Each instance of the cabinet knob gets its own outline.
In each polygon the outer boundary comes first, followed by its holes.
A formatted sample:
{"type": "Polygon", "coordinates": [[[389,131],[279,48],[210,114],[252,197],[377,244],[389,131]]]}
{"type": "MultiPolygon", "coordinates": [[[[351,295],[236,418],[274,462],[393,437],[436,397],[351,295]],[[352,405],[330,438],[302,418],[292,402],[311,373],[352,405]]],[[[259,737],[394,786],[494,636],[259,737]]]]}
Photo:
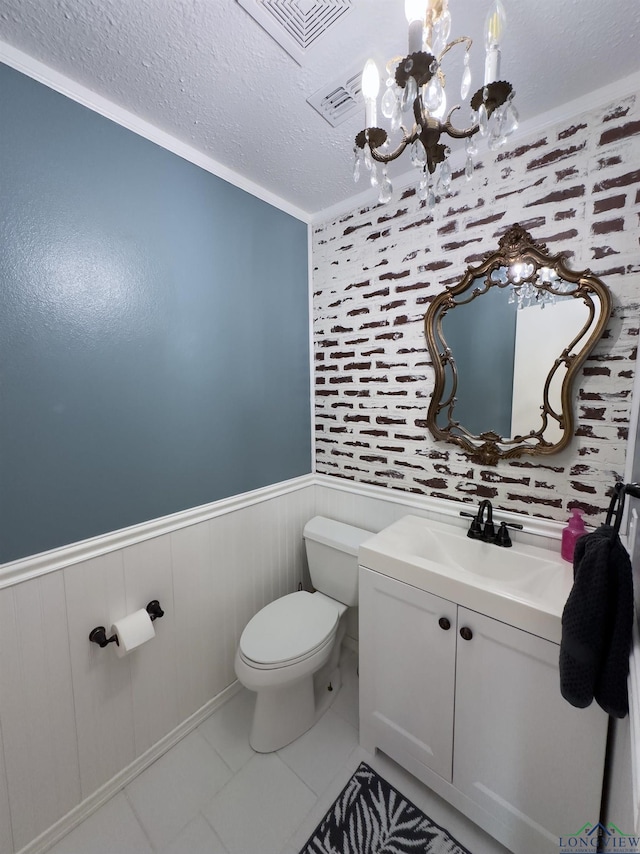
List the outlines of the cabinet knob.
{"type": "Polygon", "coordinates": [[[441,617],[438,622],[441,629],[445,630],[449,630],[451,626],[449,619],[445,617],[441,617]]]}
{"type": "Polygon", "coordinates": [[[462,627],[460,630],[460,635],[463,639],[468,641],[472,639],[473,635],[473,633],[471,629],[467,627],[462,627]]]}

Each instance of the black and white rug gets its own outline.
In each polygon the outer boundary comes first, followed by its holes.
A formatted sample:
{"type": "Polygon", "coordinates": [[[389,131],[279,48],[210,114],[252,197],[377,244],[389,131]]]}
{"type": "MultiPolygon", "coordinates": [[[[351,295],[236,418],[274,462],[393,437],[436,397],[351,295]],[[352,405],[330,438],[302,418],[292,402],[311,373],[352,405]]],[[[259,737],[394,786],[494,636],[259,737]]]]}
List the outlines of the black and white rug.
{"type": "Polygon", "coordinates": [[[362,762],[302,850],[299,854],[471,854],[462,846],[445,830],[437,825],[366,764],[362,762]]]}

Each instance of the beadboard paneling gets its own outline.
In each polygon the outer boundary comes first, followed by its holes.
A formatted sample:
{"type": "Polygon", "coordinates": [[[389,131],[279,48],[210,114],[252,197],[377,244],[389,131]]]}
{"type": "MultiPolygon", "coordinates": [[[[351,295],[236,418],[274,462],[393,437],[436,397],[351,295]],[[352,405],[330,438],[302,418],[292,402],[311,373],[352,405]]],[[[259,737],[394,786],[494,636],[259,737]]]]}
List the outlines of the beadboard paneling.
{"type": "MultiPolygon", "coordinates": [[[[59,819],[67,830],[90,810],[131,763],[205,707],[235,681],[233,662],[240,634],[251,617],[268,602],[309,583],[302,533],[305,522],[317,513],[376,532],[408,512],[461,523],[455,503],[320,476],[316,481],[249,495],[211,507],[205,516],[186,514],[182,526],[172,517],[170,526],[137,531],[138,543],[125,536],[122,548],[105,544],[107,549],[77,564],[75,548],[69,550],[70,565],[64,566],[59,553],[52,554],[52,571],[0,589],[0,737],[4,737],[6,776],[0,751],[0,854],[10,854],[26,845],[25,854],[39,854],[47,847],[48,833],[32,845],[28,842],[59,819]],[[103,650],[87,641],[92,627],[112,621],[158,597],[166,614],[156,625],[156,637],[124,659],[118,658],[112,645],[103,650]],[[8,835],[12,824],[15,836],[14,849],[8,835]]],[[[529,521],[530,537],[553,536],[552,523],[529,521]]],[[[357,607],[349,612],[348,634],[357,640],[357,607]]]]}
{"type": "Polygon", "coordinates": [[[204,522],[170,533],[171,559],[174,577],[174,612],[176,655],[178,663],[178,706],[180,719],[185,720],[227,684],[221,652],[226,628],[224,598],[220,592],[221,579],[212,560],[212,522],[204,522]]]}
{"type": "Polygon", "coordinates": [[[250,617],[268,602],[295,589],[307,571],[301,529],[315,511],[315,486],[309,482],[300,488],[245,496],[244,503],[221,504],[222,511],[195,522],[189,511],[183,527],[173,518],[171,530],[150,537],[148,529],[140,529],[140,540],[75,563],[75,549],[69,549],[70,565],[65,566],[59,554],[52,554],[53,570],[0,589],[0,854],[10,854],[27,846],[27,852],[44,850],[47,838],[28,844],[118,775],[136,759],[223,692],[236,679],[233,665],[238,639],[250,617]],[[113,644],[104,649],[89,643],[89,631],[99,624],[109,629],[114,620],[142,607],[158,597],[166,615],[155,623],[156,637],[123,659],[118,658],[113,644]]]}
{"type": "Polygon", "coordinates": [[[51,825],[80,801],[80,780],[63,578],[62,573],[54,573],[0,592],[0,713],[14,844],[17,851],[51,825]]]}
{"type": "MultiPolygon", "coordinates": [[[[309,584],[302,533],[305,522],[317,513],[376,532],[407,513],[432,516],[458,509],[451,503],[325,478],[288,491],[245,497],[245,504],[221,505],[224,511],[196,519],[188,513],[182,528],[174,518],[169,529],[150,537],[148,530],[140,530],[140,540],[64,567],[56,553],[53,571],[0,590],[0,733],[4,738],[6,769],[0,768],[0,853],[10,854],[7,828],[13,825],[16,851],[115,778],[127,766],[235,682],[233,663],[239,637],[249,619],[266,603],[295,590],[300,581],[309,584]],[[112,646],[101,649],[87,641],[93,626],[106,625],[158,597],[166,613],[156,624],[156,638],[121,660],[112,646]],[[4,817],[10,802],[10,821],[4,817]],[[2,791],[6,772],[7,794],[2,791]]],[[[350,609],[348,635],[357,640],[357,609],[350,609]]],[[[29,853],[44,850],[40,841],[27,849],[29,853]]]]}
{"type": "MultiPolygon", "coordinates": [[[[234,576],[232,560],[234,531],[236,526],[233,520],[234,513],[230,513],[215,520],[210,533],[212,553],[212,565],[216,580],[216,594],[224,609],[224,613],[221,617],[221,622],[224,627],[224,631],[221,639],[221,648],[218,652],[221,657],[222,678],[225,682],[229,683],[235,679],[233,663],[236,647],[236,619],[234,603],[234,576]]],[[[240,567],[236,567],[236,572],[242,571],[240,567]]]]}
{"type": "MultiPolygon", "coordinates": [[[[419,511],[386,501],[383,497],[375,498],[359,495],[354,492],[337,489],[317,484],[316,489],[316,514],[331,518],[377,533],[397,519],[410,512],[420,515],[419,511]]],[[[359,613],[357,608],[350,608],[347,613],[347,637],[356,643],[359,639],[359,613]]]]}
{"type": "Polygon", "coordinates": [[[359,495],[355,492],[338,489],[333,489],[328,486],[316,485],[316,513],[377,533],[398,519],[410,513],[414,515],[424,515],[420,510],[412,508],[385,500],[383,493],[377,498],[359,495]]]}
{"type": "MultiPolygon", "coordinates": [[[[99,788],[107,791],[117,774],[235,682],[233,663],[238,640],[246,623],[264,604],[296,589],[299,582],[309,583],[302,534],[304,523],[318,513],[376,532],[408,512],[437,517],[458,511],[453,503],[321,477],[316,482],[247,496],[241,501],[214,507],[203,517],[187,513],[182,527],[176,517],[155,536],[142,527],[137,544],[126,537],[124,547],[104,546],[109,549],[78,563],[75,548],[69,550],[70,566],[55,552],[52,570],[0,590],[0,735],[4,738],[5,768],[0,751],[0,854],[27,847],[26,854],[44,851],[47,836],[30,846],[31,840],[60,819],[72,827],[77,815],[86,815],[86,803],[65,820],[65,814],[82,800],[92,799],[99,788]],[[111,622],[159,597],[166,614],[156,625],[155,639],[121,660],[112,646],[102,650],[87,641],[93,626],[111,622]],[[9,826],[13,826],[15,849],[8,845],[9,826]]],[[[350,609],[348,634],[357,639],[357,609],[350,609]]]]}
{"type": "Polygon", "coordinates": [[[11,820],[8,795],[6,773],[4,765],[4,756],[2,730],[0,726],[0,852],[10,852],[13,850],[11,826],[11,820]]]}
{"type": "Polygon", "coordinates": [[[164,617],[155,623],[156,637],[130,654],[134,715],[134,733],[136,756],[140,755],[179,723],[177,664],[170,540],[168,534],[125,549],[123,555],[125,573],[126,607],[125,614],[116,615],[116,619],[144,607],[153,599],[158,599],[165,612],[164,617]]]}
{"type": "Polygon", "coordinates": [[[115,616],[126,614],[126,597],[122,552],[113,552],[67,568],[64,572],[74,697],[82,796],[86,797],[135,759],[133,702],[131,679],[131,658],[118,659],[112,647],[104,649],[87,642],[90,631],[98,625],[105,625],[108,633],[115,616]]]}

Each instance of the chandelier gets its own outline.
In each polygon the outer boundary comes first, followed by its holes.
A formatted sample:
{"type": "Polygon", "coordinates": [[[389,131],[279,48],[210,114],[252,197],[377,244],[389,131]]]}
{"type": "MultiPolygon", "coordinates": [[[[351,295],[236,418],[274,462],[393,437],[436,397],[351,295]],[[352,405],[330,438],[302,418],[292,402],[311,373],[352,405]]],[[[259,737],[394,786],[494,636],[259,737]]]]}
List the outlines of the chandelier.
{"type": "Polygon", "coordinates": [[[459,45],[465,48],[460,92],[461,100],[465,102],[471,90],[471,71],[469,65],[471,38],[464,36],[448,41],[451,29],[451,18],[447,0],[405,0],[405,12],[409,26],[407,56],[391,59],[387,64],[386,90],[381,99],[381,113],[390,123],[391,134],[401,135],[395,148],[391,148],[391,139],[386,130],[377,126],[377,99],[381,77],[373,60],[367,60],[362,77],[362,91],[365,103],[365,127],[355,138],[354,181],[359,180],[363,165],[369,176],[371,185],[379,190],[379,202],[384,204],[391,199],[393,189],[387,173],[387,164],[397,159],[409,147],[412,165],[420,172],[417,194],[431,210],[436,204],[436,192],[445,194],[449,191],[452,174],[448,158],[451,151],[442,139],[464,139],[466,150],[465,177],[470,181],[474,168],[473,157],[477,154],[476,135],[487,139],[489,149],[497,150],[518,126],[518,115],[513,102],[514,92],[510,83],[500,80],[500,42],[505,26],[505,13],[500,0],[494,0],[485,23],[485,73],[483,86],[470,98],[468,127],[458,127],[452,121],[453,114],[462,107],[458,104],[448,111],[442,60],[448,52],[459,45]]]}
{"type": "MultiPolygon", "coordinates": [[[[555,305],[558,300],[574,293],[577,289],[577,285],[561,278],[553,268],[536,266],[534,263],[521,261],[512,264],[506,271],[505,280],[509,286],[508,304],[517,304],[518,310],[535,306],[544,309],[546,305],[555,305]]],[[[497,270],[492,277],[498,280],[497,270]]]]}

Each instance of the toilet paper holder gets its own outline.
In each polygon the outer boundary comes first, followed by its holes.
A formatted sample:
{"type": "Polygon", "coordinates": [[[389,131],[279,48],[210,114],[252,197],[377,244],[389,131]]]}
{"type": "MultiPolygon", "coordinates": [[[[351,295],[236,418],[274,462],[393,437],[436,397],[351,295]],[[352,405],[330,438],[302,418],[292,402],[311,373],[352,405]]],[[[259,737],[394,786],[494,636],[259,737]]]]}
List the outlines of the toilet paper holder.
{"type": "MultiPolygon", "coordinates": [[[[118,639],[116,634],[112,635],[109,639],[106,635],[106,628],[103,626],[97,626],[89,633],[89,640],[93,643],[97,643],[102,649],[110,643],[114,642],[119,645],[118,639]]],[[[152,600],[147,604],[146,609],[150,617],[151,621],[161,618],[165,613],[161,607],[158,600],[152,600]]]]}

